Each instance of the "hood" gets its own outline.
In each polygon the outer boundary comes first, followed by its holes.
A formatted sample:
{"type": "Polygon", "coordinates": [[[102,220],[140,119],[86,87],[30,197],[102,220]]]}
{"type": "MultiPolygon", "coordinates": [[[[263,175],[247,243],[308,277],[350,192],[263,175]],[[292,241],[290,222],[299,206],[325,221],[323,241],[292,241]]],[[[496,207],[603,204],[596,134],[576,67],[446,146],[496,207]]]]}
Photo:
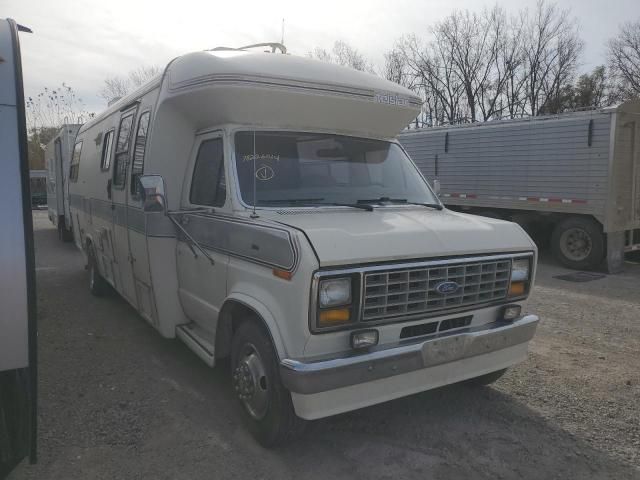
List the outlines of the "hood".
{"type": "Polygon", "coordinates": [[[316,251],[321,266],[327,266],[472,254],[501,253],[535,250],[536,246],[520,226],[510,222],[454,212],[445,209],[440,211],[419,207],[380,207],[371,212],[360,210],[334,210],[318,209],[280,212],[261,212],[262,216],[303,231],[316,251]]]}

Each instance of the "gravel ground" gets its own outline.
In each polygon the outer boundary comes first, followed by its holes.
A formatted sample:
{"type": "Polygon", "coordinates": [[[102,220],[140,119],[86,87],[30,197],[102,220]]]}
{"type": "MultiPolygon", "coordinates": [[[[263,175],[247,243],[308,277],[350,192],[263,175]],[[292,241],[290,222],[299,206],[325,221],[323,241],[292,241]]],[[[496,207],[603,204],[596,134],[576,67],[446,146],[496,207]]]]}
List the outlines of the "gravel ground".
{"type": "Polygon", "coordinates": [[[640,295],[638,291],[640,264],[628,264],[626,272],[585,283],[571,283],[553,278],[566,271],[543,258],[528,309],[543,317],[528,360],[510,371],[493,386],[476,389],[455,385],[315,422],[297,443],[272,452],[258,447],[242,425],[225,366],[211,370],[178,341],[164,340],[119,297],[93,298],[89,294],[81,257],[73,245],[60,243],[44,212],[35,212],[39,314],[40,393],[39,462],[36,466],[22,464],[10,479],[196,479],[200,478],[311,479],[337,478],[390,479],[402,478],[487,479],[513,478],[640,479],[640,295]]]}

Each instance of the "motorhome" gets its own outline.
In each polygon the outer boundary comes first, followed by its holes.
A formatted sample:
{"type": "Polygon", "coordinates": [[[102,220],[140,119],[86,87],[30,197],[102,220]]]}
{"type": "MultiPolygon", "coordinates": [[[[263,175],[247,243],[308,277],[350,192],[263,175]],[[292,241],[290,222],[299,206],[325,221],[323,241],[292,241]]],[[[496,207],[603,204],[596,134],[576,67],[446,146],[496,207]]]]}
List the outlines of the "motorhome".
{"type": "Polygon", "coordinates": [[[539,319],[525,309],[534,278],[538,250],[518,224],[448,211],[395,138],[420,110],[421,101],[413,92],[371,74],[284,53],[284,46],[270,43],[272,52],[222,48],[188,54],[172,60],[161,74],[81,127],[76,138],[70,169],[69,195],[75,243],[87,257],[89,289],[98,296],[113,286],[163,337],[178,337],[212,368],[220,358],[230,357],[232,382],[251,430],[263,445],[274,445],[289,439],[310,421],[460,381],[490,383],[512,365],[523,360],[539,319]]]}
{"type": "Polygon", "coordinates": [[[47,173],[47,203],[49,219],[57,229],[59,238],[65,241],[73,240],[72,227],[68,198],[68,174],[71,162],[71,156],[76,135],[81,125],[77,124],[64,124],[45,147],[45,162],[47,173]]]}

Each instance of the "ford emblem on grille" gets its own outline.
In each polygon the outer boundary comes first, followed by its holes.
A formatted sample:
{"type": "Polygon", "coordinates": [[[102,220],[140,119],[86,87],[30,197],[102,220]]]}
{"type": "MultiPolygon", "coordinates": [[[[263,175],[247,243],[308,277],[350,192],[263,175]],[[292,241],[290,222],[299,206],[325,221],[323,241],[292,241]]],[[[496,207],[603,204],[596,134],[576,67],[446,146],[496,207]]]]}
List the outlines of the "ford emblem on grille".
{"type": "Polygon", "coordinates": [[[454,293],[460,288],[459,284],[453,281],[445,281],[440,283],[435,286],[435,290],[439,293],[443,295],[454,293]]]}

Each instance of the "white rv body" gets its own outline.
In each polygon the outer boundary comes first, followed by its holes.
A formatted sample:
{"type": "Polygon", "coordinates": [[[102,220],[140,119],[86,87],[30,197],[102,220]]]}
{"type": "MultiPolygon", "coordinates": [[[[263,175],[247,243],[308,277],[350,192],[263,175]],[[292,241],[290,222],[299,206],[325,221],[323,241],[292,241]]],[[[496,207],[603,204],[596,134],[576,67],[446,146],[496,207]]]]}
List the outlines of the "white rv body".
{"type": "MultiPolygon", "coordinates": [[[[534,315],[522,315],[507,325],[495,324],[506,302],[524,308],[526,293],[507,299],[507,287],[511,292],[511,263],[517,260],[528,262],[527,292],[533,282],[536,248],[518,225],[418,205],[380,205],[372,208],[335,205],[252,207],[243,195],[238,165],[253,163],[253,183],[272,180],[281,154],[256,151],[256,132],[337,136],[347,141],[381,142],[406,156],[407,172],[423,185],[425,195],[433,195],[394,137],[416,115],[421,101],[409,90],[369,74],[300,57],[224,50],[193,53],[174,59],[160,75],[80,128],[76,140],[77,162],[72,161],[69,194],[75,242],[102,277],[166,338],[179,337],[211,367],[216,359],[229,354],[241,316],[257,318],[274,348],[283,382],[297,415],[311,420],[502,369],[523,359],[538,320],[534,315]],[[438,313],[411,313],[409,302],[400,306],[404,313],[391,319],[365,302],[365,282],[374,282],[371,268],[388,276],[400,268],[435,276],[438,265],[452,273],[493,268],[492,288],[505,279],[503,297],[473,297],[478,300],[466,305],[465,325],[451,323],[460,319],[461,308],[446,308],[438,313]],[[360,278],[361,290],[352,285],[350,325],[319,331],[315,322],[319,286],[331,274],[360,278]],[[219,206],[193,201],[195,184],[203,178],[194,173],[204,145],[219,145],[222,169],[210,187],[222,195],[219,206]],[[139,193],[137,175],[161,175],[163,182],[160,199],[167,213],[146,208],[149,192],[139,193]],[[354,357],[351,336],[356,328],[375,327],[380,339],[376,348],[354,357]],[[425,320],[451,329],[449,339],[411,335],[401,343],[403,327],[425,325],[425,320]],[[253,134],[254,152],[241,157],[237,152],[241,133],[253,134]],[[426,342],[437,341],[428,348],[441,351],[439,360],[426,352],[426,342]],[[465,347],[457,350],[451,342],[464,342],[465,347]]],[[[336,155],[325,148],[318,155],[336,155]]]]}
{"type": "Polygon", "coordinates": [[[45,146],[45,165],[47,172],[47,202],[49,218],[59,232],[60,236],[70,236],[72,228],[68,198],[68,187],[67,182],[70,163],[75,138],[81,124],[64,124],[50,142],[45,146]]]}

